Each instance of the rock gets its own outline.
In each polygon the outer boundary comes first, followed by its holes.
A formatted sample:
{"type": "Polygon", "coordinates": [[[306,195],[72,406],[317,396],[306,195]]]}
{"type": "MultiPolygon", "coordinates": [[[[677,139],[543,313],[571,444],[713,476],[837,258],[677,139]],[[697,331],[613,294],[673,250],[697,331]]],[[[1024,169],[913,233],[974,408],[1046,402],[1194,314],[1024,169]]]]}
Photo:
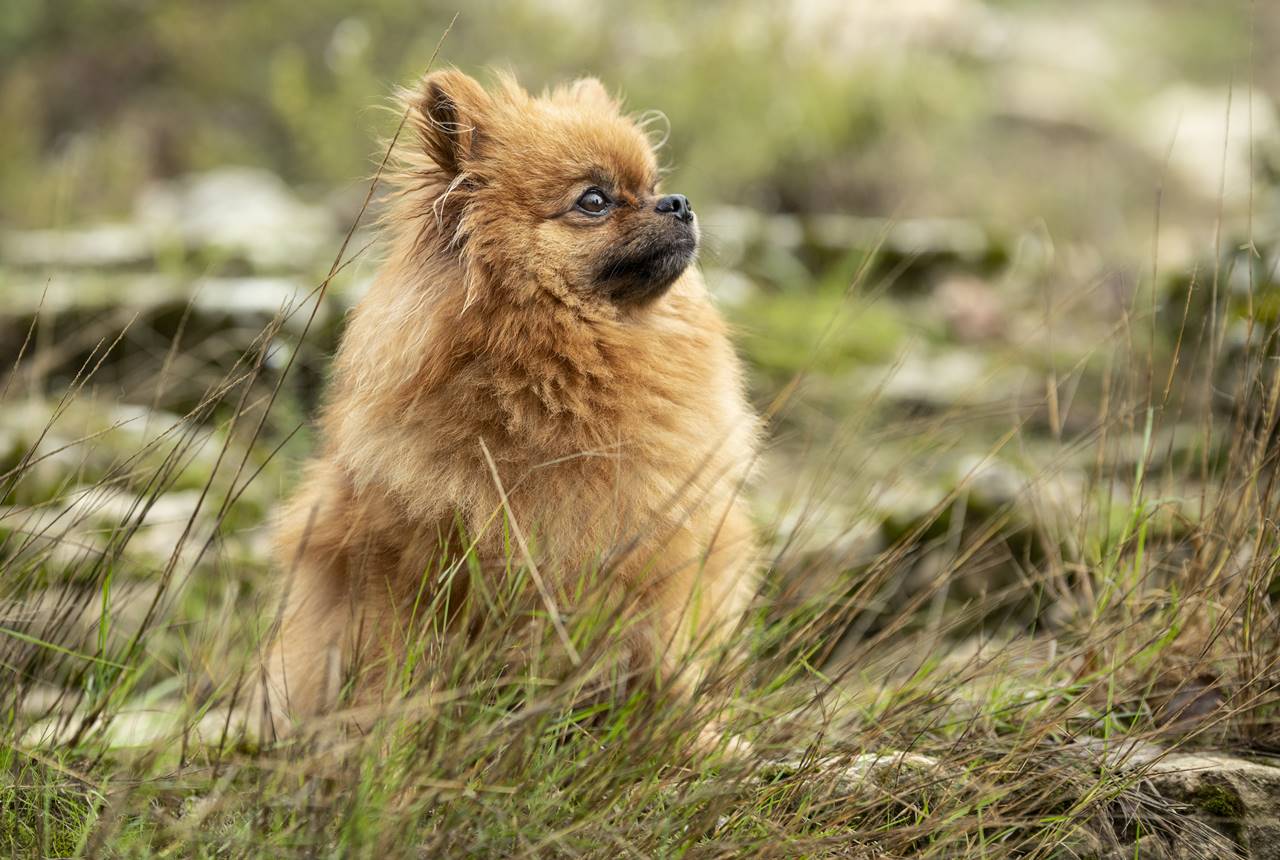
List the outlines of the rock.
{"type": "Polygon", "coordinates": [[[119,267],[147,263],[154,258],[155,238],[152,232],[142,225],[123,223],[119,224],[104,224],[76,229],[8,231],[0,239],[0,258],[7,264],[20,267],[58,268],[62,267],[91,268],[119,267]]]}
{"type": "Polygon", "coordinates": [[[38,311],[45,317],[61,314],[92,312],[97,313],[110,308],[141,308],[169,301],[181,301],[185,296],[182,280],[168,275],[138,272],[103,274],[99,272],[72,271],[58,272],[50,277],[37,277],[14,270],[0,270],[0,298],[3,302],[0,317],[18,322],[17,331],[5,337],[10,339],[16,337],[20,343],[32,316],[38,311]]]}
{"type": "Polygon", "coordinates": [[[779,214],[744,220],[744,226],[752,225],[756,231],[754,235],[749,236],[740,251],[742,257],[738,265],[751,273],[784,289],[809,282],[813,273],[812,269],[803,258],[806,240],[804,223],[794,215],[779,214]]]}
{"type": "Polygon", "coordinates": [[[1031,407],[1043,394],[1043,378],[1032,370],[1007,363],[992,365],[990,351],[958,348],[908,349],[897,364],[882,367],[878,373],[872,367],[856,382],[862,391],[887,404],[894,404],[920,411],[941,411],[953,407],[998,404],[1001,409],[1014,409],[1021,403],[1031,407]]]}
{"type": "MultiPolygon", "coordinates": [[[[285,329],[300,335],[306,327],[318,294],[316,285],[309,285],[293,278],[256,276],[236,278],[207,278],[197,281],[192,287],[192,302],[194,310],[205,313],[229,314],[244,322],[260,328],[279,314],[283,314],[282,322],[285,329]]],[[[315,317],[314,325],[322,326],[332,318],[331,305],[322,301],[315,317]]]]}
{"type": "Polygon", "coordinates": [[[880,753],[863,753],[844,763],[840,777],[840,786],[850,791],[858,790],[869,781],[880,786],[890,786],[907,779],[935,779],[944,771],[937,759],[921,754],[891,751],[880,753]]]}
{"type": "Polygon", "coordinates": [[[956,471],[957,482],[967,480],[970,502],[981,511],[991,512],[1017,502],[1028,489],[1030,482],[1024,473],[1003,459],[991,456],[967,455],[959,461],[956,471]]]}
{"type": "Polygon", "coordinates": [[[242,259],[254,268],[304,270],[329,261],[326,256],[337,252],[339,236],[337,221],[329,207],[305,203],[296,197],[278,176],[266,170],[247,168],[223,168],[144,188],[136,203],[134,222],[102,224],[73,229],[9,231],[0,236],[0,260],[13,267],[104,269],[153,263],[158,250],[177,242],[190,250],[204,249],[242,259]]]}
{"type": "Polygon", "coordinates": [[[1187,731],[1221,713],[1227,700],[1227,693],[1213,676],[1208,675],[1180,682],[1174,690],[1164,695],[1151,696],[1155,720],[1158,724],[1175,726],[1187,731]]]}
{"type": "Polygon", "coordinates": [[[925,483],[904,475],[900,475],[891,480],[876,486],[870,495],[874,502],[874,509],[882,518],[888,539],[893,542],[916,527],[937,510],[947,495],[947,490],[936,483],[925,483]]]}
{"type": "Polygon", "coordinates": [[[847,259],[851,252],[875,252],[881,264],[889,267],[907,265],[912,269],[943,263],[968,266],[983,265],[1002,258],[1006,249],[977,222],[953,218],[905,218],[891,219],[830,213],[800,217],[784,214],[768,216],[737,207],[717,207],[703,218],[707,249],[706,257],[718,267],[756,270],[782,285],[806,281],[814,274],[847,259]]]}
{"type": "Polygon", "coordinates": [[[880,524],[860,512],[837,505],[793,505],[764,519],[774,519],[776,532],[772,543],[782,551],[774,563],[783,575],[782,591],[774,598],[778,605],[787,609],[813,602],[825,604],[838,599],[850,586],[850,572],[862,569],[884,548],[885,538],[880,524]]]}
{"type": "Polygon", "coordinates": [[[136,208],[137,218],[156,233],[177,239],[189,248],[208,248],[242,257],[253,267],[261,269],[302,269],[315,265],[327,250],[337,253],[337,223],[328,209],[299,201],[277,175],[265,170],[249,168],[223,168],[148,188],[140,195],[136,208]]]}
{"type": "Polygon", "coordinates": [[[17,572],[37,565],[51,571],[62,571],[64,576],[76,577],[77,572],[91,567],[106,549],[102,538],[80,525],[63,517],[61,510],[53,507],[0,506],[0,557],[6,570],[17,572]]]}
{"type": "MultiPolygon", "coordinates": [[[[1026,124],[1043,127],[1083,137],[1099,135],[1094,112],[1098,98],[1112,82],[1095,74],[1081,75],[1068,70],[1030,63],[1011,63],[1000,67],[993,88],[996,94],[992,99],[998,107],[998,116],[1026,124]]],[[[1060,55],[1072,52],[1056,52],[1060,55]]]]}
{"type": "Polygon", "coordinates": [[[985,229],[975,222],[967,220],[942,218],[916,218],[898,220],[891,224],[885,244],[890,249],[903,255],[953,258],[971,263],[980,261],[989,253],[992,243],[985,229]]]}
{"type": "Polygon", "coordinates": [[[971,275],[954,275],[944,279],[934,290],[934,299],[938,304],[945,323],[952,337],[961,342],[976,342],[997,338],[1003,334],[1008,324],[1002,301],[994,289],[984,281],[971,275]]]}
{"type": "Polygon", "coordinates": [[[709,256],[718,267],[733,268],[740,266],[751,250],[766,238],[764,215],[756,210],[744,207],[715,206],[699,217],[704,237],[703,243],[707,250],[703,256],[709,256]]]}
{"type": "Polygon", "coordinates": [[[985,56],[1004,40],[1005,28],[997,11],[976,0],[916,0],[906,3],[888,3],[872,0],[805,0],[783,6],[790,19],[786,30],[796,50],[808,55],[815,54],[846,70],[851,58],[862,58],[864,62],[874,62],[877,57],[901,58],[904,50],[949,51],[966,55],[985,56]]]}
{"type": "Polygon", "coordinates": [[[1176,853],[1167,845],[1167,840],[1160,836],[1152,834],[1140,837],[1132,846],[1122,846],[1103,855],[1106,860],[1133,860],[1137,858],[1144,860],[1180,860],[1183,856],[1200,858],[1206,856],[1200,853],[1185,855],[1176,853]]]}
{"type": "Polygon", "coordinates": [[[1083,827],[1078,827],[1066,835],[1056,847],[1054,857],[1071,858],[1088,858],[1092,860],[1102,857],[1111,857],[1106,851],[1105,841],[1088,829],[1083,827]]]}
{"type": "MultiPolygon", "coordinates": [[[[171,699],[154,702],[130,703],[106,716],[100,716],[93,722],[91,731],[98,733],[111,748],[152,747],[178,742],[185,733],[191,744],[219,744],[228,728],[227,711],[215,709],[195,714],[179,700],[171,699]]],[[[81,709],[39,721],[24,733],[21,742],[24,747],[49,747],[67,744],[80,727],[82,721],[90,716],[81,709]]],[[[230,725],[231,736],[235,736],[240,727],[233,720],[230,725]]]]}
{"type": "Polygon", "coordinates": [[[1082,474],[1070,471],[1054,472],[1048,470],[1028,473],[1001,457],[975,454],[961,457],[956,465],[954,482],[967,481],[969,506],[980,516],[1011,508],[1016,521],[1026,524],[1038,519],[1061,523],[1073,522],[1085,503],[1086,481],[1082,474]]]}
{"type": "Polygon", "coordinates": [[[207,500],[197,514],[202,492],[195,489],[167,492],[148,504],[146,499],[127,492],[99,492],[91,489],[66,509],[68,520],[90,524],[96,531],[107,533],[125,527],[135,529],[124,548],[125,554],[157,566],[165,564],[179,545],[190,521],[193,528],[180,547],[179,569],[187,569],[210,534],[210,524],[206,521],[212,514],[213,503],[207,500]]]}
{"type": "MultiPolygon", "coordinates": [[[[80,655],[97,654],[102,636],[101,624],[104,616],[104,596],[101,586],[66,584],[31,594],[24,598],[0,601],[0,625],[32,638],[6,637],[0,643],[0,657],[7,665],[39,670],[32,674],[46,682],[59,682],[66,675],[82,670],[88,657],[68,654],[68,650],[80,655]]],[[[159,593],[159,584],[127,581],[114,582],[105,605],[107,622],[105,640],[109,651],[123,646],[141,627],[148,609],[159,593]]],[[[173,593],[161,596],[161,618],[175,597],[173,593]]]]}
{"type": "Polygon", "coordinates": [[[764,235],[769,243],[773,246],[793,251],[801,247],[805,239],[805,224],[796,216],[788,214],[775,214],[764,217],[764,235]]]}
{"type": "MultiPolygon", "coordinates": [[[[1082,739],[1063,751],[1088,758],[1104,770],[1123,770],[1149,784],[1162,800],[1181,807],[1185,822],[1179,844],[1162,843],[1162,850],[1173,860],[1185,857],[1242,857],[1251,860],[1280,860],[1280,765],[1268,764],[1224,752],[1171,752],[1146,741],[1082,739]]],[[[1147,857],[1146,853],[1135,855],[1132,844],[1107,857],[1147,857]]],[[[1149,847],[1139,843],[1138,848],[1155,851],[1155,839],[1149,847]]]]}
{"type": "Polygon", "coordinates": [[[852,249],[876,250],[889,261],[911,260],[921,265],[940,262],[981,263],[993,253],[995,243],[986,230],[974,221],[952,218],[905,218],[891,219],[832,214],[814,215],[806,220],[806,237],[809,243],[821,251],[846,253],[852,249]]]}
{"type": "Polygon", "coordinates": [[[731,269],[716,268],[705,270],[704,274],[709,289],[719,304],[731,308],[739,308],[746,304],[758,291],[756,284],[749,278],[741,273],[731,269]]]}
{"type": "MultiPolygon", "coordinates": [[[[12,269],[0,272],[0,367],[12,366],[33,327],[36,333],[23,357],[19,378],[40,378],[53,387],[69,384],[85,367],[93,371],[89,387],[114,391],[126,402],[155,405],[184,414],[198,407],[228,369],[261,346],[263,330],[284,310],[266,365],[269,372],[278,370],[290,350],[303,349],[310,355],[327,353],[336,337],[343,299],[331,290],[316,309],[318,279],[273,276],[186,278],[137,273],[103,275],[79,271],[57,272],[46,284],[12,269]],[[180,337],[178,349],[169,351],[175,337],[180,337]],[[300,337],[311,322],[305,341],[300,337]]],[[[317,366],[305,361],[301,369],[311,383],[317,366]]]]}
{"type": "Polygon", "coordinates": [[[1202,753],[1176,753],[1148,761],[1145,771],[1153,785],[1164,797],[1186,804],[1194,815],[1234,842],[1250,860],[1280,860],[1280,766],[1262,764],[1227,754],[1206,752],[1202,753]]]}
{"type": "Polygon", "coordinates": [[[1008,17],[1009,30],[1005,56],[1011,68],[1022,72],[1028,67],[1053,69],[1079,83],[1081,78],[1107,79],[1121,71],[1124,63],[1124,55],[1117,47],[1113,38],[1093,17],[1076,14],[1072,11],[1054,11],[1047,9],[1008,17]],[[1063,44],[1069,44],[1072,50],[1064,51],[1060,49],[1063,44]]]}
{"type": "Polygon", "coordinates": [[[1214,90],[1182,84],[1165,89],[1135,114],[1135,136],[1150,158],[1160,165],[1168,161],[1171,170],[1204,199],[1215,200],[1222,194],[1228,203],[1247,203],[1254,178],[1251,174],[1251,150],[1280,133],[1280,120],[1270,100],[1261,92],[1250,94],[1247,87],[1214,90]]]}
{"type": "Polygon", "coordinates": [[[62,404],[38,398],[10,401],[0,413],[0,434],[13,434],[17,439],[18,452],[9,468],[14,468],[32,445],[37,445],[14,489],[17,503],[54,509],[74,504],[78,516],[87,497],[101,503],[103,494],[93,492],[92,485],[110,474],[118,475],[121,463],[130,458],[135,469],[159,468],[177,444],[183,447],[184,470],[174,479],[174,489],[189,489],[201,487],[216,456],[221,437],[206,428],[193,431],[179,415],[103,399],[84,397],[62,404]]]}
{"type": "Polygon", "coordinates": [[[791,778],[803,773],[818,773],[831,781],[831,789],[834,794],[847,796],[872,792],[879,796],[885,789],[898,790],[918,790],[924,786],[940,787],[944,790],[963,789],[967,787],[963,774],[949,773],[938,760],[922,754],[887,750],[880,752],[858,754],[851,757],[833,755],[811,760],[783,760],[761,767],[757,778],[770,782],[791,778]]]}
{"type": "Polygon", "coordinates": [[[47,715],[76,701],[78,696],[77,691],[42,682],[36,682],[17,690],[17,711],[26,717],[47,715]]]}
{"type": "Polygon", "coordinates": [[[941,408],[969,401],[980,396],[986,386],[982,385],[987,369],[986,361],[978,354],[960,350],[952,350],[941,354],[926,356],[916,353],[909,354],[899,365],[887,369],[887,378],[880,389],[883,397],[905,404],[941,408]]]}

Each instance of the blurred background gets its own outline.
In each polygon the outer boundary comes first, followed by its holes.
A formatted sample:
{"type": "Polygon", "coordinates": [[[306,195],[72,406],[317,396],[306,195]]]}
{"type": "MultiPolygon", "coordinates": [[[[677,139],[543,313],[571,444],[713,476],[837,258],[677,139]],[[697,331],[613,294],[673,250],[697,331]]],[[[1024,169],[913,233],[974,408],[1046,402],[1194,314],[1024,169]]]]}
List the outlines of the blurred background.
{"type": "MultiPolygon", "coordinates": [[[[692,198],[707,238],[700,266],[738,334],[756,403],[771,412],[770,445],[755,503],[776,547],[780,605],[823,577],[860,575],[890,546],[903,549],[878,595],[887,603],[949,569],[957,576],[933,605],[1017,583],[1020,571],[1047,564],[1062,576],[1054,599],[1037,599],[1031,617],[1070,613],[1078,571],[1106,559],[1110,540],[1128,535],[1135,482],[1156,500],[1145,514],[1173,541],[1213,507],[1215,458],[1228,442],[1213,427],[1240,406],[1240,367],[1280,313],[1275,269],[1280,256],[1280,6],[1243,0],[1049,3],[1026,0],[820,0],[638,4],[532,0],[465,4],[438,57],[482,78],[487,67],[511,69],[533,91],[578,75],[597,75],[638,114],[657,111],[670,187],[692,198]],[[985,522],[979,549],[961,551],[974,522],[985,522]]],[[[105,552],[127,561],[113,594],[143,593],[198,616],[236,603],[264,569],[264,520],[310,448],[308,425],[343,316],[377,267],[366,215],[340,272],[312,315],[312,301],[358,211],[396,115],[390,93],[420,76],[457,7],[423,0],[232,0],[180,3],[133,0],[6,0],[0,12],[0,358],[6,379],[0,411],[0,531],[23,624],[67,600],[61,583],[92,580],[105,552]],[[166,591],[157,571],[191,571],[191,589],[166,591]],[[283,307],[292,310],[264,349],[263,330],[283,307]]],[[[1024,603],[983,600],[974,624],[1024,603]]],[[[191,642],[168,638],[158,651],[189,661],[191,642]]],[[[122,600],[121,613],[149,611],[150,601],[122,600]]]]}

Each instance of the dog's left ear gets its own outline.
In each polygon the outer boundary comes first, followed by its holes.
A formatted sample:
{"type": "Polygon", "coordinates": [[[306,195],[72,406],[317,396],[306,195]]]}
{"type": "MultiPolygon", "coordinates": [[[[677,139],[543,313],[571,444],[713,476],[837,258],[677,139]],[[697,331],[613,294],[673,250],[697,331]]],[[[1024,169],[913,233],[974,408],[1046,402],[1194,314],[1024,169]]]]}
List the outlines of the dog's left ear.
{"type": "Polygon", "coordinates": [[[567,93],[570,97],[581,104],[589,104],[605,109],[618,109],[618,102],[608,91],[601,81],[593,77],[587,77],[576,80],[568,86],[567,93]]]}
{"type": "Polygon", "coordinates": [[[443,173],[452,177],[465,171],[467,163],[475,154],[477,146],[482,137],[486,117],[492,106],[492,99],[477,81],[455,68],[431,73],[424,80],[411,105],[419,138],[426,153],[443,173]]]}

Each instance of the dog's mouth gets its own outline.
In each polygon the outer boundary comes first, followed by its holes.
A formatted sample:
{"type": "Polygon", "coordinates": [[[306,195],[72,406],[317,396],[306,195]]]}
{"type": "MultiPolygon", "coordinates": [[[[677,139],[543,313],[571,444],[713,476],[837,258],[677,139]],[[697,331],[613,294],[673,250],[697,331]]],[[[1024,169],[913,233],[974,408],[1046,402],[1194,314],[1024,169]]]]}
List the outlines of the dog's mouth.
{"type": "Polygon", "coordinates": [[[696,256],[698,241],[694,229],[681,229],[675,235],[625,245],[604,258],[597,269],[595,280],[597,286],[613,303],[631,305],[644,304],[661,296],[687,268],[696,256]]]}

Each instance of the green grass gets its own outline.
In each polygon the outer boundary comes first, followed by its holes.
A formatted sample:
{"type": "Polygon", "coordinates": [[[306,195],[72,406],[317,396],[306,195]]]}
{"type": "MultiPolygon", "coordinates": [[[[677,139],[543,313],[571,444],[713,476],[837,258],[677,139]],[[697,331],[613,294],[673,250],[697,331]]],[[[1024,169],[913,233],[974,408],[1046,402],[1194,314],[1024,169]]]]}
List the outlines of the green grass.
{"type": "MultiPolygon", "coordinates": [[[[1014,529],[1014,511],[1055,475],[1051,464],[1030,475],[1021,497],[993,506],[972,505],[965,477],[882,547],[855,561],[824,552],[806,533],[810,498],[790,499],[796,521],[776,533],[775,556],[752,618],[691,703],[628,671],[616,648],[626,621],[581,599],[565,619],[581,664],[575,668],[515,557],[501,582],[485,582],[464,562],[455,574],[474,578],[458,624],[445,629],[441,594],[425,590],[421,629],[384,710],[341,714],[275,744],[255,740],[237,709],[274,611],[273,587],[258,550],[262,519],[304,450],[289,377],[262,360],[274,326],[190,411],[132,436],[101,424],[89,384],[105,356],[98,353],[58,399],[44,400],[46,424],[4,473],[0,646],[0,849],[14,856],[226,857],[395,856],[1080,856],[1092,846],[1131,846],[1139,835],[1184,843],[1219,839],[1098,748],[1136,740],[1262,748],[1276,742],[1278,533],[1272,482],[1277,411],[1271,378],[1238,377],[1247,407],[1228,417],[1200,414],[1203,447],[1225,441],[1220,462],[1154,461],[1164,420],[1183,421],[1203,367],[1184,361],[1172,399],[1146,399],[1144,355],[1115,354],[1108,398],[1084,431],[1057,444],[1096,462],[1092,488],[1068,514],[1014,529]],[[187,520],[171,524],[172,552],[141,551],[148,508],[183,488],[200,501],[187,520]],[[1161,516],[1173,487],[1194,480],[1220,488],[1194,522],[1161,516]],[[1202,682],[1221,692],[1219,706],[1178,721],[1169,709],[1181,690],[1202,682]],[[69,502],[109,490],[128,493],[132,504],[105,514],[69,502]],[[752,745],[746,755],[698,742],[713,722],[752,745]],[[37,473],[51,459],[63,464],[51,482],[37,473]]],[[[946,414],[894,419],[913,452],[929,451],[974,409],[961,406],[946,414]]],[[[779,422],[804,406],[799,395],[776,403],[779,422]]],[[[833,452],[813,451],[809,463],[821,470],[833,452]]],[[[1017,429],[997,447],[1017,447],[1025,432],[1017,429]]]]}
{"type": "MultiPolygon", "coordinates": [[[[51,363],[40,314],[0,390],[0,431],[12,435],[0,458],[0,851],[17,857],[308,857],[535,856],[594,857],[1099,857],[1157,842],[1224,856],[1227,838],[1157,791],[1126,756],[1138,742],[1251,750],[1279,748],[1280,519],[1274,483],[1280,403],[1271,336],[1228,353],[1222,331],[1202,328],[1203,286],[1171,327],[1150,293],[1139,292],[1108,347],[1064,362],[1046,345],[1047,389],[1010,407],[987,377],[954,406],[883,404],[878,388],[850,390],[849,375],[897,361],[913,320],[885,299],[866,257],[852,254],[820,290],[760,292],[738,311],[747,322],[743,339],[774,434],[768,482],[756,489],[771,557],[752,613],[691,700],[626,665],[620,646],[632,614],[576,594],[555,625],[514,548],[504,577],[484,579],[468,558],[443,560],[470,585],[460,606],[433,584],[442,571],[425,563],[422,607],[382,708],[352,707],[272,741],[243,706],[278,607],[279,575],[264,564],[264,524],[307,452],[308,384],[323,375],[324,347],[308,329],[274,319],[260,333],[214,332],[219,360],[162,374],[190,345],[192,333],[102,329],[102,340],[51,363]],[[949,482],[892,513],[880,509],[888,495],[950,468],[949,482]],[[1069,466],[1085,476],[1079,493],[1061,498],[1057,485],[1069,466]],[[989,480],[989,462],[1016,462],[1015,481],[989,480]],[[120,400],[153,408],[118,415],[120,400]]],[[[1238,807],[1209,791],[1201,812],[1238,817],[1238,807]]]]}

